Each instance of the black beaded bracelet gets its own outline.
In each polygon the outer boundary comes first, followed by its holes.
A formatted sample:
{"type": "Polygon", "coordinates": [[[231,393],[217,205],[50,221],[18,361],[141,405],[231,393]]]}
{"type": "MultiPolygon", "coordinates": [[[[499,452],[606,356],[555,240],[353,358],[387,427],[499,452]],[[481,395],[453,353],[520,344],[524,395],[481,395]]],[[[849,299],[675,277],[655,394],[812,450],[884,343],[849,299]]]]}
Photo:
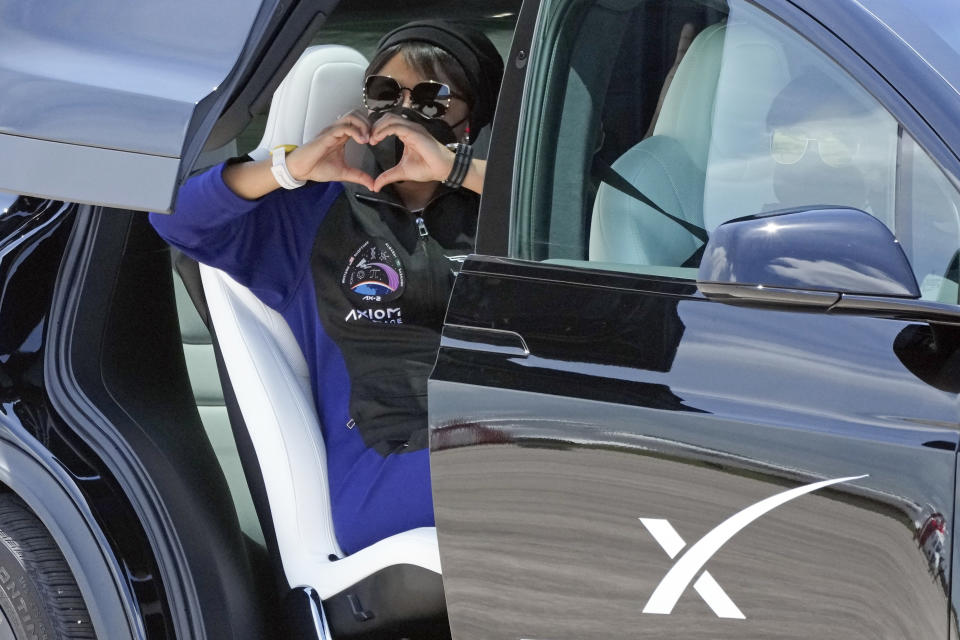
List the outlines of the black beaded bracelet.
{"type": "Polygon", "coordinates": [[[444,185],[451,188],[460,188],[467,175],[472,157],[472,148],[469,144],[459,143],[453,143],[446,146],[455,152],[454,163],[447,179],[443,181],[444,185]]]}

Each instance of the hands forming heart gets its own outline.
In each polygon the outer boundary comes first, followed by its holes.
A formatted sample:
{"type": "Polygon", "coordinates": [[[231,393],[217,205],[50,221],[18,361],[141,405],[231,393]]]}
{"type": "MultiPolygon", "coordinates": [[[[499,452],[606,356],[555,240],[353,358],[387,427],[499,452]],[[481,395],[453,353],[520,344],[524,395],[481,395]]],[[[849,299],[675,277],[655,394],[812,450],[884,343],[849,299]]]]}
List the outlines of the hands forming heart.
{"type": "Polygon", "coordinates": [[[287,165],[294,178],[320,182],[343,181],[357,183],[377,193],[390,183],[408,180],[418,182],[443,181],[449,174],[453,164],[454,155],[442,144],[430,135],[423,126],[392,113],[384,114],[372,127],[365,114],[355,109],[321,132],[310,142],[297,148],[287,156],[287,165]],[[403,155],[396,166],[385,171],[375,179],[364,171],[347,165],[344,154],[346,142],[351,139],[362,145],[374,145],[391,135],[396,136],[404,145],[403,155]]]}

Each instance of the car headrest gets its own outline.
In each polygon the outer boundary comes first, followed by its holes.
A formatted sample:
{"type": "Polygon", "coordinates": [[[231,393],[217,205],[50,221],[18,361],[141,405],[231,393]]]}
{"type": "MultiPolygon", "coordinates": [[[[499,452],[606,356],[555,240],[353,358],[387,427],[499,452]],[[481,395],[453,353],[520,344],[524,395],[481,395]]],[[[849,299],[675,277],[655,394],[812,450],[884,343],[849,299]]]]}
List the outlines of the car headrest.
{"type": "Polygon", "coordinates": [[[273,147],[286,144],[300,145],[314,138],[321,130],[335,121],[341,115],[362,105],[361,93],[367,61],[363,55],[351,48],[339,45],[319,45],[307,48],[274,93],[263,138],[255,150],[249,154],[256,160],[266,158],[273,147]]]}
{"type": "MultiPolygon", "coordinates": [[[[702,224],[702,184],[709,151],[715,91],[724,49],[725,24],[719,23],[705,28],[695,37],[678,67],[666,93],[652,136],[637,143],[618,158],[611,166],[634,186],[672,213],[698,226],[702,224]]],[[[601,184],[594,202],[589,249],[589,260],[613,263],[679,266],[693,253],[697,245],[695,238],[672,221],[610,186],[601,184]]]]}
{"type": "Polygon", "coordinates": [[[679,141],[695,165],[703,170],[706,165],[711,133],[714,98],[724,50],[725,24],[719,23],[707,27],[698,34],[691,44],[678,67],[664,99],[653,134],[667,136],[679,141]]]}

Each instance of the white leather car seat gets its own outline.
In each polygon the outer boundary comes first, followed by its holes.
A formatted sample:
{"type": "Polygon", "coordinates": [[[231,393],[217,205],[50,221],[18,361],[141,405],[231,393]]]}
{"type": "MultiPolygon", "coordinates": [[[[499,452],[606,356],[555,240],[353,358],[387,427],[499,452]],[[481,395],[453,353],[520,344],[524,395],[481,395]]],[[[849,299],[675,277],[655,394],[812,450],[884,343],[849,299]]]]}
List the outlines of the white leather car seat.
{"type": "MultiPolygon", "coordinates": [[[[612,168],[666,211],[698,226],[703,224],[703,187],[710,139],[714,97],[723,51],[725,29],[721,22],[707,27],[697,35],[677,69],[666,95],[652,136],[636,144],[613,163],[612,168]]],[[[589,260],[611,263],[680,266],[701,244],[690,232],[641,202],[604,183],[599,186],[593,209],[589,249],[589,260]]]]}
{"type": "MultiPolygon", "coordinates": [[[[412,565],[440,574],[440,562],[435,528],[423,528],[400,533],[344,558],[333,528],[326,470],[326,453],[314,402],[306,363],[292,333],[283,318],[223,272],[201,264],[201,277],[214,332],[261,470],[285,576],[290,587],[309,586],[324,600],[391,565],[412,565]]],[[[358,52],[345,47],[324,45],[308,48],[275,92],[263,141],[250,156],[265,157],[271,147],[281,144],[302,144],[343,113],[359,105],[366,60],[358,52]]]]}
{"type": "Polygon", "coordinates": [[[198,412],[208,438],[227,481],[242,531],[258,546],[265,547],[265,540],[245,476],[231,426],[225,399],[217,370],[216,359],[209,330],[197,310],[179,273],[174,269],[173,277],[177,310],[185,361],[198,412]]]}

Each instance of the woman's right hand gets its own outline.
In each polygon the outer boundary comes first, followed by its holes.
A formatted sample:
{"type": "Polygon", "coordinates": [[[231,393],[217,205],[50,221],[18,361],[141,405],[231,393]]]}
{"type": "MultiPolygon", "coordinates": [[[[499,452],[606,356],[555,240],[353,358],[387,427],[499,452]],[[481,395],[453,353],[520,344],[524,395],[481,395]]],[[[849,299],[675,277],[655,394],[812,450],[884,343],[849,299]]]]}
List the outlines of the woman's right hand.
{"type": "Polygon", "coordinates": [[[364,113],[354,110],[344,115],[334,123],[323,130],[310,142],[299,147],[287,155],[286,160],[289,171],[295,179],[320,182],[345,181],[359,184],[373,191],[374,181],[370,174],[346,164],[345,149],[347,141],[351,139],[362,145],[366,145],[369,141],[371,127],[364,113]]]}

